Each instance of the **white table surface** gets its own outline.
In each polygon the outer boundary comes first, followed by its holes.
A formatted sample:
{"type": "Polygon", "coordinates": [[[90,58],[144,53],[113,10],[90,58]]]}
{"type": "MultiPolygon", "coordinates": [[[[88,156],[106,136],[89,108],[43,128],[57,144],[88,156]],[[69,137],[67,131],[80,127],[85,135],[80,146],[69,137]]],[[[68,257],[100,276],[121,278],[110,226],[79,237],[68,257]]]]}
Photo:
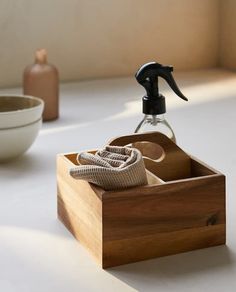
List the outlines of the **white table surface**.
{"type": "MultiPolygon", "coordinates": [[[[175,75],[182,90],[189,99],[187,103],[178,98],[163,84],[162,91],[167,97],[168,119],[175,131],[180,147],[227,175],[227,245],[121,266],[106,270],[99,268],[84,248],[80,245],[57,219],[56,206],[56,197],[55,158],[57,153],[69,152],[101,147],[110,137],[131,133],[141,119],[141,98],[144,91],[133,78],[126,78],[80,82],[61,85],[60,120],[45,123],[35,143],[24,156],[7,164],[0,164],[0,292],[28,292],[118,291],[179,291],[183,292],[196,291],[236,291],[236,201],[235,197],[236,181],[236,73],[216,69],[210,70],[181,73],[175,75]]],[[[1,90],[0,93],[21,93],[20,88],[16,89],[1,90]]]]}

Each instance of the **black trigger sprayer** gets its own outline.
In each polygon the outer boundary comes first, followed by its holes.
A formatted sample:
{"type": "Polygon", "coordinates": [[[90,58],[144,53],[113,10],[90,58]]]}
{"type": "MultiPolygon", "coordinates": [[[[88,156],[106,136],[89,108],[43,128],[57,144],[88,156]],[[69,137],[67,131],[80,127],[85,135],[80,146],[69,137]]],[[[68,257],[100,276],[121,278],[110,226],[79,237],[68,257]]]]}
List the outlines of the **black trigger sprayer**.
{"type": "Polygon", "coordinates": [[[164,115],[166,111],[165,98],[162,94],[159,93],[158,82],[158,77],[162,77],[179,97],[186,101],[188,100],[182,93],[178,87],[171,73],[173,70],[173,66],[164,66],[158,63],[154,62],[143,64],[140,68],[135,75],[137,82],[143,86],[146,90],[146,94],[143,98],[143,108],[144,118],[138,126],[135,131],[135,133],[141,133],[151,131],[156,131],[161,132],[167,136],[173,141],[176,142],[175,134],[172,129],[168,123],[165,119],[164,115]]]}

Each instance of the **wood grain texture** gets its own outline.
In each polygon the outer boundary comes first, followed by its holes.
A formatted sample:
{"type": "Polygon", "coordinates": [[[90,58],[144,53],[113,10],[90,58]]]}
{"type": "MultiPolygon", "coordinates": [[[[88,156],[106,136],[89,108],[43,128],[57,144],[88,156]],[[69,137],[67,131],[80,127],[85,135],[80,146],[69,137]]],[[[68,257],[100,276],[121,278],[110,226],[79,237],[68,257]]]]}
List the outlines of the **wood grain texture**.
{"type": "Polygon", "coordinates": [[[103,240],[104,266],[111,266],[119,264],[123,261],[131,262],[135,256],[137,259],[150,258],[154,256],[161,256],[195,249],[200,247],[208,247],[216,244],[223,244],[225,241],[225,199],[224,176],[220,175],[198,179],[191,181],[187,180],[181,183],[175,182],[153,187],[152,191],[145,194],[137,192],[132,196],[122,194],[122,196],[110,197],[108,194],[103,201],[103,240]],[[125,258],[119,253],[122,249],[122,254],[126,254],[125,258]]]}
{"type": "Polygon", "coordinates": [[[166,256],[189,251],[220,245],[225,243],[225,224],[219,224],[215,226],[207,226],[199,228],[180,230],[172,232],[148,235],[141,238],[126,238],[114,241],[105,241],[103,247],[103,268],[106,268],[153,258],[166,256]]]}
{"type": "Polygon", "coordinates": [[[169,183],[153,187],[152,192],[148,194],[143,194],[138,192],[133,196],[124,196],[110,197],[107,195],[103,200],[103,222],[104,232],[103,240],[111,240],[132,237],[138,237],[156,233],[170,232],[182,229],[200,227],[205,226],[209,224],[209,220],[212,216],[216,216],[214,224],[221,224],[225,222],[224,201],[225,201],[224,192],[224,176],[215,176],[210,179],[204,178],[190,182],[182,182],[181,186],[177,183],[169,183]]]}
{"type": "MultiPolygon", "coordinates": [[[[162,147],[165,153],[162,160],[154,160],[149,157],[144,157],[145,167],[150,171],[160,178],[165,181],[183,178],[190,177],[191,169],[191,160],[188,154],[187,154],[173,142],[163,134],[158,132],[148,132],[148,133],[128,135],[119,137],[113,139],[108,143],[111,145],[123,146],[125,145],[132,144],[142,152],[144,152],[142,148],[143,147],[139,147],[140,143],[136,142],[145,142],[145,148],[148,147],[148,151],[151,153],[152,144],[156,144],[162,147]],[[150,141],[149,146],[151,147],[146,146],[150,141]]],[[[155,146],[153,151],[156,151],[155,146]]]]}
{"type": "Polygon", "coordinates": [[[78,181],[74,180],[69,174],[69,167],[74,166],[69,159],[64,156],[58,156],[57,163],[57,193],[58,215],[59,218],[76,238],[87,248],[94,257],[98,263],[102,263],[102,203],[100,199],[87,182],[82,180],[78,181]]]}
{"type": "MultiPolygon", "coordinates": [[[[225,176],[195,158],[191,157],[184,153],[179,154],[177,148],[168,143],[169,150],[168,155],[174,155],[169,161],[175,169],[174,158],[175,154],[188,168],[188,175],[176,180],[178,168],[167,175],[168,180],[162,180],[151,174],[149,185],[118,191],[107,191],[81,180],[77,180],[69,176],[69,168],[75,166],[77,153],[72,153],[58,156],[57,173],[58,195],[58,216],[75,237],[90,251],[100,265],[104,268],[177,253],[208,247],[225,243],[225,215],[225,176]]],[[[154,162],[156,168],[167,166],[154,162]]],[[[118,144],[125,144],[128,140],[121,140],[118,144]]],[[[163,141],[162,146],[166,147],[163,141]]]]}

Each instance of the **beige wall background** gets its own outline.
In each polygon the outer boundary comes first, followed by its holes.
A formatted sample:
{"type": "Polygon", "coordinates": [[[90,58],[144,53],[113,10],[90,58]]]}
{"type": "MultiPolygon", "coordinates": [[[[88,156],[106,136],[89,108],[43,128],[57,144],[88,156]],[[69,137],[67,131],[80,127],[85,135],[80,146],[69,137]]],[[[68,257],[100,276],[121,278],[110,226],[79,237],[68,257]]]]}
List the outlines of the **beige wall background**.
{"type": "Polygon", "coordinates": [[[220,56],[220,64],[225,67],[232,69],[236,69],[236,1],[234,0],[222,0],[221,3],[221,36],[220,41],[221,39],[220,46],[221,53],[220,56]]]}
{"type": "Polygon", "coordinates": [[[43,47],[47,49],[50,61],[58,66],[62,81],[132,75],[142,63],[153,60],[172,65],[177,69],[182,70],[215,67],[221,64],[232,67],[236,67],[236,40],[232,41],[236,26],[236,1],[230,0],[111,0],[0,0],[0,87],[12,86],[21,84],[22,72],[25,66],[33,61],[35,49],[43,47]],[[230,53],[234,53],[234,66],[231,61],[230,53]],[[224,41],[220,42],[221,36],[224,41]]]}

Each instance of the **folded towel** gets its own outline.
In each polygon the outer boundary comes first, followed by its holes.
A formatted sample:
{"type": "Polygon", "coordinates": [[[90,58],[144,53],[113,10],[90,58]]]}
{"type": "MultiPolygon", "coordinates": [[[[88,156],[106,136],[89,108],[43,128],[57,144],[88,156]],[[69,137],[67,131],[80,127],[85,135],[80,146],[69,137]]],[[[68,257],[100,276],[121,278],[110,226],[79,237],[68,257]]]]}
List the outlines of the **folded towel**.
{"type": "Polygon", "coordinates": [[[78,166],[70,169],[70,175],[74,178],[78,179],[82,179],[95,184],[101,187],[106,190],[114,190],[143,185],[147,184],[147,178],[144,164],[141,152],[135,148],[124,147],[114,146],[106,146],[104,149],[97,151],[95,155],[85,152],[78,154],[77,161],[81,164],[78,166]]]}

